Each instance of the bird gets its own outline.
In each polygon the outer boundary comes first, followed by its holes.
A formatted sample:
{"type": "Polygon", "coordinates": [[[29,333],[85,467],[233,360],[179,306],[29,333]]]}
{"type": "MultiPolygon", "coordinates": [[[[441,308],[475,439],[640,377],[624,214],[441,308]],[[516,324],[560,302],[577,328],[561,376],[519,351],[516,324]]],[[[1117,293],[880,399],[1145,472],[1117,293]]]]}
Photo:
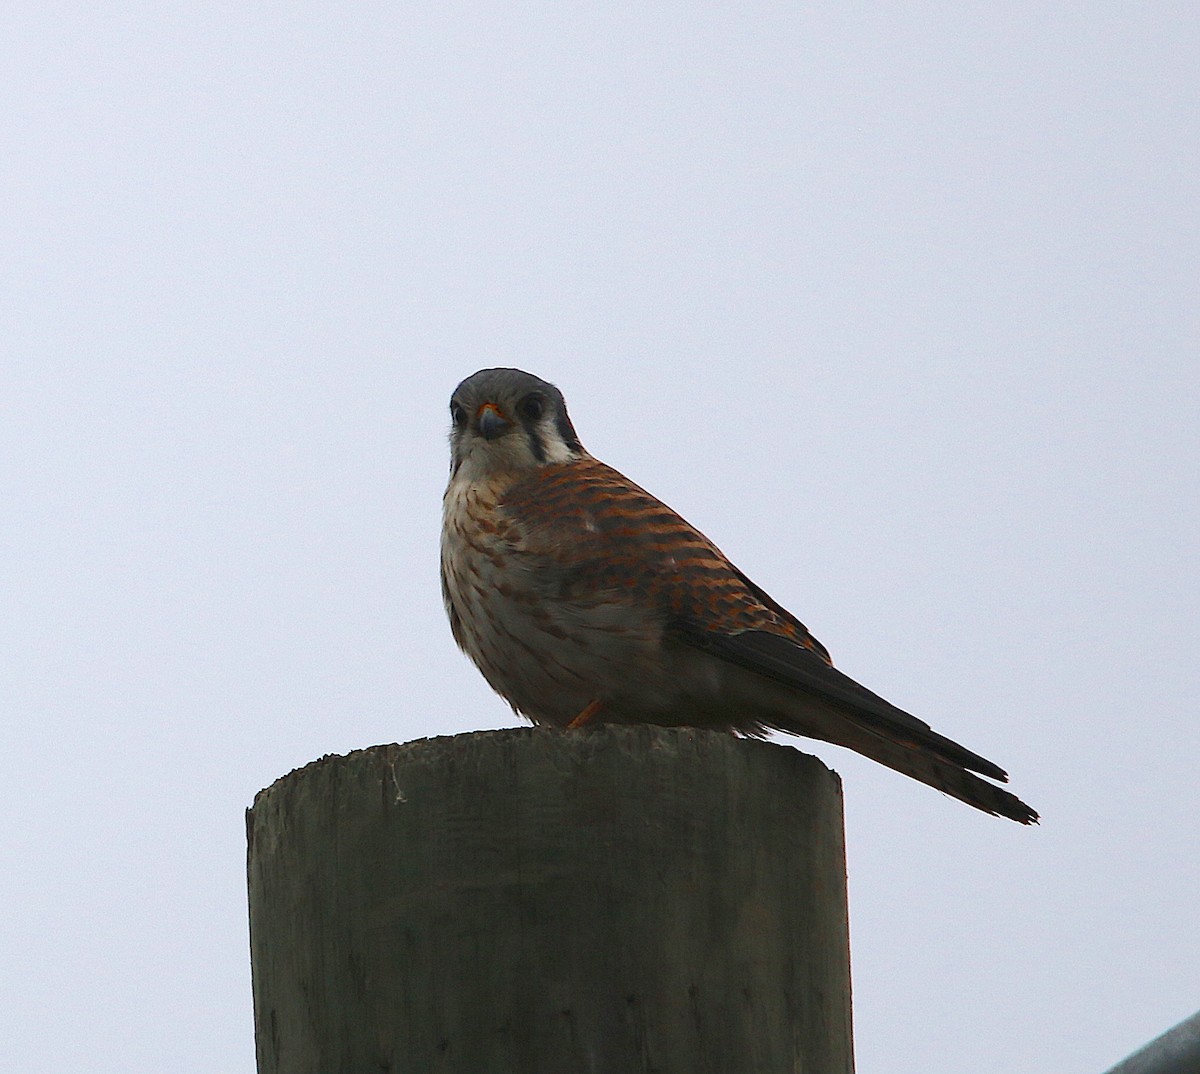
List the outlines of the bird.
{"type": "Polygon", "coordinates": [[[453,638],[513,711],[540,726],[571,730],[607,723],[706,728],[759,738],[778,731],[846,747],[992,815],[1027,824],[1038,822],[1038,813],[998,784],[1009,781],[1004,769],[942,735],[833,667],[829,652],[796,617],[737,568],[714,543],[662,502],[583,448],[558,387],[517,368],[488,368],[463,379],[450,398],[450,476],[444,496],[440,554],[441,588],[453,638]]]}

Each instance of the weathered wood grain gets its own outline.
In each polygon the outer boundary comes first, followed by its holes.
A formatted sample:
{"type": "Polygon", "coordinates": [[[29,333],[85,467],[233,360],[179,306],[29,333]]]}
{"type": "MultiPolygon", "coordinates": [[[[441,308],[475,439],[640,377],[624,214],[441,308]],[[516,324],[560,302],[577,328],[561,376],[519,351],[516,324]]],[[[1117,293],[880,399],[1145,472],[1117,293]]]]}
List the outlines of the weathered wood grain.
{"type": "Polygon", "coordinates": [[[686,729],[603,727],[570,734],[523,728],[375,748],[312,763],[263,790],[248,813],[248,865],[256,1032],[259,1074],[834,1074],[852,1071],[847,912],[840,782],[823,764],[790,748],[686,729]]]}

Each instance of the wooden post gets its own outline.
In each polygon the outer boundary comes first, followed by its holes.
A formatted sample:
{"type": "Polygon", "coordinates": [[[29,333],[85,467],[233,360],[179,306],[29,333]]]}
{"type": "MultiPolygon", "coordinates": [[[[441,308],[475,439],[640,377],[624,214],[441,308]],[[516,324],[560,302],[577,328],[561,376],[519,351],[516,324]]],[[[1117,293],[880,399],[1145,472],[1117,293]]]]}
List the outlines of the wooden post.
{"type": "Polygon", "coordinates": [[[261,791],[247,816],[251,944],[259,1074],[844,1074],[852,1073],[848,933],[840,780],[817,760],[785,747],[689,729],[602,727],[577,733],[521,728],[375,748],[315,762],[261,791]]]}

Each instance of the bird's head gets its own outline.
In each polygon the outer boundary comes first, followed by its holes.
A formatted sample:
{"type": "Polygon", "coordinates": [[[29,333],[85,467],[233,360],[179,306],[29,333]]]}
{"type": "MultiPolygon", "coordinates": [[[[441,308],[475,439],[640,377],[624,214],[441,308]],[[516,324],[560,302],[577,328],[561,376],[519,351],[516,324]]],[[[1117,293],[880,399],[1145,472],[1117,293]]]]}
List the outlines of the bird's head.
{"type": "Polygon", "coordinates": [[[523,470],[579,458],[585,454],[568,415],[563,395],[555,386],[521,370],[506,368],[483,369],[464,380],[450,398],[451,430],[451,475],[463,470],[473,479],[505,471],[523,470]]]}

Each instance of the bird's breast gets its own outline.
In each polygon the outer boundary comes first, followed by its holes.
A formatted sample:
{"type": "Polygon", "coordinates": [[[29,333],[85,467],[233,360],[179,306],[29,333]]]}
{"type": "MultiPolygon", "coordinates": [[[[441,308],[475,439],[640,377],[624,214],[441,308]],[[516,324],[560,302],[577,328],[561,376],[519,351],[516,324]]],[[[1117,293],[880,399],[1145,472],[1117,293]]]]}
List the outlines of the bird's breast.
{"type": "MultiPolygon", "coordinates": [[[[530,547],[520,522],[509,516],[501,505],[502,487],[452,481],[445,497],[441,553],[443,593],[456,640],[494,688],[519,711],[537,722],[565,725],[597,697],[612,698],[629,691],[631,681],[639,681],[642,690],[656,691],[656,679],[663,677],[660,657],[662,619],[637,603],[602,592],[565,592],[559,583],[569,569],[560,548],[530,547]]],[[[674,682],[664,682],[662,687],[674,690],[674,682]]]]}

